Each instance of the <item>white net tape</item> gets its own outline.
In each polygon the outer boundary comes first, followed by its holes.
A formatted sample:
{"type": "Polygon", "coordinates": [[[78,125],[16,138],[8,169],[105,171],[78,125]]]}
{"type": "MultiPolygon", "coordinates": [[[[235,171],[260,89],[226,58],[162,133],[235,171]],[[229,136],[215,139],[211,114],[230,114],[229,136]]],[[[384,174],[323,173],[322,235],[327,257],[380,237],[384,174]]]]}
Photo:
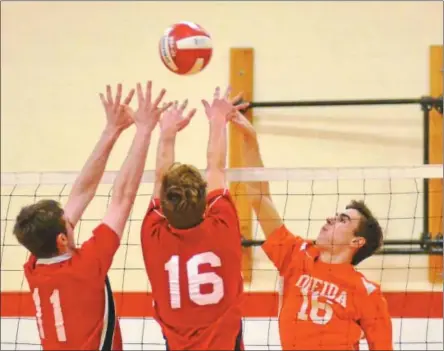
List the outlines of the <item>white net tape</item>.
{"type": "MultiPolygon", "coordinates": [[[[443,164],[438,164],[434,165],[403,166],[391,167],[352,167],[330,168],[248,168],[226,169],[227,181],[293,181],[316,180],[333,180],[337,179],[341,180],[366,179],[410,179],[421,178],[426,179],[439,178],[443,177],[443,164]]],[[[40,173],[36,172],[22,173],[1,173],[1,185],[40,185],[73,184],[78,174],[77,172],[56,172],[40,173]]],[[[100,184],[112,184],[118,172],[105,172],[100,184]]],[[[150,183],[154,181],[154,171],[146,171],[143,176],[142,183],[150,183]]]]}

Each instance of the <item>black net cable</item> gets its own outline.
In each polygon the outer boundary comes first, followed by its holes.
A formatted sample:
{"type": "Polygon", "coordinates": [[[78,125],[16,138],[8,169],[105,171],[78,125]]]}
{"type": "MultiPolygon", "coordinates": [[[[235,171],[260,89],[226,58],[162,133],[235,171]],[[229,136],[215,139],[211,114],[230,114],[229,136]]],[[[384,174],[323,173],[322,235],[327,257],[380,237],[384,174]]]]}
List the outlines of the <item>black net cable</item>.
{"type": "Polygon", "coordinates": [[[248,108],[263,108],[286,107],[322,107],[345,106],[359,106],[392,105],[419,105],[437,109],[441,114],[443,107],[443,98],[441,97],[436,98],[427,96],[419,98],[389,99],[366,99],[344,100],[317,100],[283,101],[252,102],[251,102],[248,108]]]}

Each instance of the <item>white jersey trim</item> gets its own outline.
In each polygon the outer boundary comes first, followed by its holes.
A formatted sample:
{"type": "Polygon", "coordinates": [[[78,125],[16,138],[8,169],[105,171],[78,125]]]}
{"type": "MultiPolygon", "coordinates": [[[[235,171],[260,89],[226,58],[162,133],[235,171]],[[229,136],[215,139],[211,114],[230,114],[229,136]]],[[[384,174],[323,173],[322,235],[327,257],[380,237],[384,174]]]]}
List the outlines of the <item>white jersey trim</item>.
{"type": "Polygon", "coordinates": [[[100,342],[99,350],[101,350],[103,347],[105,340],[105,339],[107,332],[109,308],[108,299],[108,294],[106,284],[104,288],[105,298],[105,304],[103,322],[103,326],[101,335],[100,342]]]}
{"type": "Polygon", "coordinates": [[[42,264],[47,265],[58,263],[68,260],[72,258],[72,255],[69,253],[65,253],[65,254],[49,258],[41,258],[37,259],[36,263],[38,264],[42,264]]]}
{"type": "MultiPolygon", "coordinates": [[[[166,218],[163,214],[154,207],[153,211],[161,217],[164,218],[166,218]]],[[[152,199],[151,201],[153,206],[155,206],[156,205],[155,200],[156,199],[152,199]]],[[[160,200],[159,201],[160,203],[160,200]]]]}
{"type": "Polygon", "coordinates": [[[279,276],[276,282],[276,289],[278,293],[278,317],[280,316],[283,305],[284,295],[284,288],[285,280],[284,276],[279,276]]]}
{"type": "Polygon", "coordinates": [[[368,295],[370,295],[376,290],[376,286],[373,284],[369,282],[364,278],[362,277],[361,279],[364,286],[368,295]]]}

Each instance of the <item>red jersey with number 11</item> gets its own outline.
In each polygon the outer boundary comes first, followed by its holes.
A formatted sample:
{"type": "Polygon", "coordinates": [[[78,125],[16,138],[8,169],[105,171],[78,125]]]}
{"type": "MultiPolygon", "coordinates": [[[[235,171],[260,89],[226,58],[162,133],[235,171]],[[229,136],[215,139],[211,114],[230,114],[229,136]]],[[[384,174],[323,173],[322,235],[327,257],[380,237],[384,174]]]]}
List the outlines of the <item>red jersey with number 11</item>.
{"type": "Polygon", "coordinates": [[[37,259],[32,255],[24,267],[25,274],[31,291],[36,310],[37,325],[42,345],[44,350],[122,350],[122,341],[118,321],[115,314],[114,303],[110,287],[106,277],[115,253],[119,247],[120,241],[116,233],[105,224],[101,224],[93,231],[93,236],[71,255],[67,254],[47,259],[37,259]]]}
{"type": "Polygon", "coordinates": [[[169,348],[176,350],[207,350],[211,349],[234,350],[241,327],[241,299],[243,292],[243,280],[241,274],[241,236],[236,208],[227,190],[220,189],[209,193],[207,199],[207,211],[204,221],[193,229],[181,230],[171,228],[162,214],[159,199],[154,199],[151,203],[143,223],[141,235],[143,253],[145,265],[152,288],[155,316],[160,325],[169,348]]]}

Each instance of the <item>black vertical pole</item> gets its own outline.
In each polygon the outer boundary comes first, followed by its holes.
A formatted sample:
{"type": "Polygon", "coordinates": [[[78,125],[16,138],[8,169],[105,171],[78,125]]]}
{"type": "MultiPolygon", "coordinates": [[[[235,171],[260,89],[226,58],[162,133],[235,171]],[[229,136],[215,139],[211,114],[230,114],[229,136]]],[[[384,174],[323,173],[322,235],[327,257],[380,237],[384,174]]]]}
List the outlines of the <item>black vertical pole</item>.
{"type": "MultiPolygon", "coordinates": [[[[430,160],[429,159],[429,125],[430,119],[429,121],[430,107],[426,102],[422,102],[421,106],[423,113],[423,164],[429,164],[430,160]]],[[[423,219],[424,217],[423,226],[423,234],[427,237],[429,233],[429,182],[427,178],[423,178],[423,189],[424,193],[423,198],[423,219]]]]}

